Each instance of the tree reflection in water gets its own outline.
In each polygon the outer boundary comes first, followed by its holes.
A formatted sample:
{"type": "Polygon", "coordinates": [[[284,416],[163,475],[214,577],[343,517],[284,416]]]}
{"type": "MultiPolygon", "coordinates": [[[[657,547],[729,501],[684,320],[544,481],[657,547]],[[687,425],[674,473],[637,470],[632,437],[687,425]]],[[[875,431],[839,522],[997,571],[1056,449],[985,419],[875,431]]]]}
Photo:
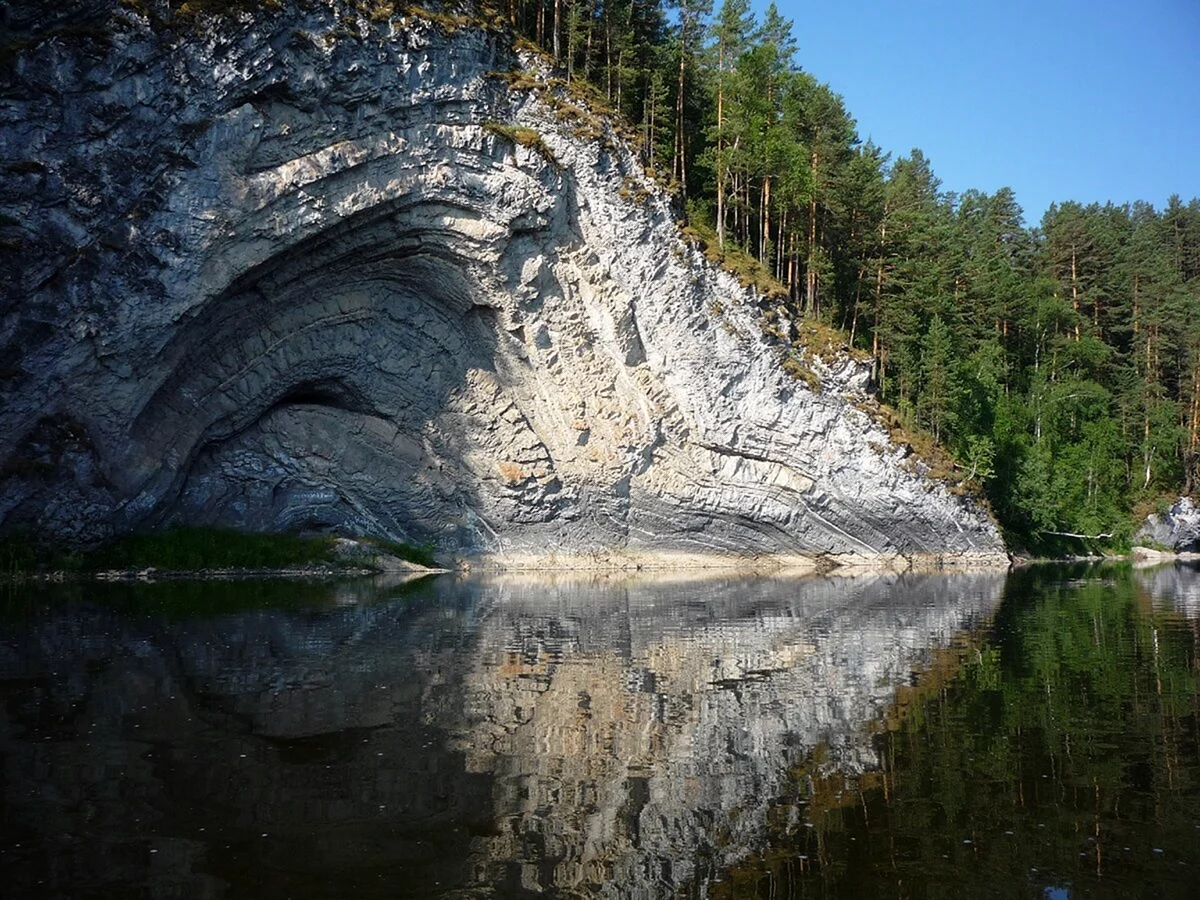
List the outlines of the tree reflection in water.
{"type": "Polygon", "coordinates": [[[927,671],[914,689],[901,691],[884,731],[876,737],[879,771],[812,778],[798,768],[795,791],[783,803],[808,803],[808,826],[776,832],[770,851],[750,857],[713,891],[713,896],[1041,897],[1196,896],[1200,839],[1200,764],[1197,707],[1200,577],[1183,564],[1143,572],[1126,567],[1071,569],[1048,567],[1015,572],[1007,582],[1001,609],[957,669],[927,671]]]}

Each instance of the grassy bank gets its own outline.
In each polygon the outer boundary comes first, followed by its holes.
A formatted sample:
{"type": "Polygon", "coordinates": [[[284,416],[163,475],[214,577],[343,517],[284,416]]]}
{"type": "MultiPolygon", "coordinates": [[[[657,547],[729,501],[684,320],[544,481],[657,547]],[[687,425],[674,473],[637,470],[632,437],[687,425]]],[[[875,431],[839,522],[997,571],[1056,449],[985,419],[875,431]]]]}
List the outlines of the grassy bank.
{"type": "Polygon", "coordinates": [[[82,568],[87,571],[154,568],[171,571],[192,571],[208,569],[282,569],[333,564],[337,562],[334,550],[334,538],[325,536],[303,537],[293,534],[251,534],[216,528],[181,527],[155,533],[125,535],[82,556],[82,568]]]}

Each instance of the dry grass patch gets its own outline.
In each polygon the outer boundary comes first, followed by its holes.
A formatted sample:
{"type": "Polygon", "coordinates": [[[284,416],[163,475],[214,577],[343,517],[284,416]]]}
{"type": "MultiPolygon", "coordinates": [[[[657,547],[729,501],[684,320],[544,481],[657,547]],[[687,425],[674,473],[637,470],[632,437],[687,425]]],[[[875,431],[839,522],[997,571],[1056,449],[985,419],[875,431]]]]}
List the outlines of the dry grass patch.
{"type": "Polygon", "coordinates": [[[405,4],[400,8],[405,15],[417,17],[433,23],[445,34],[451,35],[476,23],[469,16],[435,10],[412,4],[405,4]]]}
{"type": "Polygon", "coordinates": [[[788,352],[784,357],[780,365],[782,370],[795,380],[802,382],[813,393],[820,393],[822,389],[822,384],[818,375],[808,367],[793,353],[788,352]]]}
{"type": "Polygon", "coordinates": [[[557,159],[550,148],[546,145],[541,135],[536,129],[525,126],[511,125],[495,122],[485,122],[483,127],[485,131],[510,142],[530,149],[540,154],[543,158],[557,169],[561,167],[557,159]]]}

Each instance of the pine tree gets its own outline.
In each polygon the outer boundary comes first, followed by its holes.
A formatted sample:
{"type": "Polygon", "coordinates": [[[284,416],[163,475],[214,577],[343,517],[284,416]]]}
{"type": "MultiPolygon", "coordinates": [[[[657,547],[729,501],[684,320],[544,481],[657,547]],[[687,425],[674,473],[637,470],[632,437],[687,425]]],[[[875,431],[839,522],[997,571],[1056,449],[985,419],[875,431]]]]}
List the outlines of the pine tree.
{"type": "Polygon", "coordinates": [[[672,169],[672,177],[680,185],[681,199],[685,207],[688,199],[688,160],[690,149],[686,121],[687,99],[689,92],[689,84],[697,67],[705,34],[704,20],[712,12],[712,0],[673,0],[677,24],[677,48],[678,64],[676,88],[675,121],[675,136],[672,169]]]}
{"type": "Polygon", "coordinates": [[[715,122],[710,132],[710,140],[714,146],[713,165],[715,180],[715,226],[719,247],[724,248],[730,171],[731,143],[736,147],[736,138],[730,139],[727,106],[733,93],[738,61],[748,49],[753,23],[748,0],[723,0],[716,19],[710,27],[709,33],[711,42],[710,57],[713,67],[714,92],[716,97],[715,122]]]}

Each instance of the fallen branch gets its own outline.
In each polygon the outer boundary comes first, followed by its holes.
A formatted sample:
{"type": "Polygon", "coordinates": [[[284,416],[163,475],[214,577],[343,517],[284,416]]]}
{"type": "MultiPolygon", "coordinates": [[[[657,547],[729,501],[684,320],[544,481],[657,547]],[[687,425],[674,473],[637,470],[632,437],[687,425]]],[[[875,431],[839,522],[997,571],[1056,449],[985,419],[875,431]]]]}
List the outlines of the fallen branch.
{"type": "Polygon", "coordinates": [[[1093,535],[1089,535],[1077,533],[1050,531],[1041,531],[1040,533],[1046,535],[1066,537],[1090,540],[1113,539],[1113,533],[1104,533],[1093,535]]]}

